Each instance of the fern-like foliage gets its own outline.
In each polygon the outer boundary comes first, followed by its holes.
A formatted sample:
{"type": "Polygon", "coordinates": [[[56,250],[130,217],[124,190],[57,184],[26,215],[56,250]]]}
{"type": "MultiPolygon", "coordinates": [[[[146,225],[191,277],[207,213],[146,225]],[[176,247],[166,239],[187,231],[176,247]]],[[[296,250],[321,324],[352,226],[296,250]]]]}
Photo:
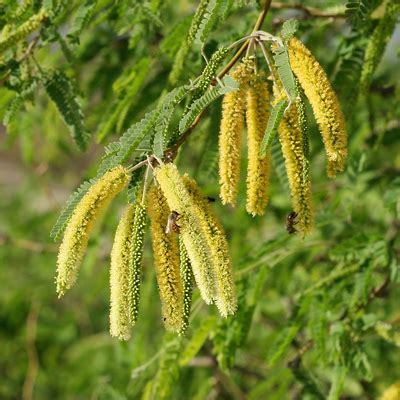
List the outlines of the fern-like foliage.
{"type": "Polygon", "coordinates": [[[127,199],[128,203],[135,203],[137,200],[142,187],[142,181],[144,173],[144,169],[143,168],[132,172],[130,181],[128,186],[127,193],[127,199]]]}
{"type": "Polygon", "coordinates": [[[172,117],[177,105],[183,100],[190,90],[189,86],[184,85],[173,90],[165,96],[160,106],[159,105],[160,113],[157,122],[155,126],[155,133],[153,147],[154,155],[155,153],[158,157],[162,157],[165,149],[168,142],[168,132],[170,124],[172,117]]]}
{"type": "Polygon", "coordinates": [[[281,34],[282,37],[284,41],[287,41],[291,39],[291,38],[296,32],[298,28],[298,20],[291,19],[284,22],[282,27],[281,34]]]}
{"type": "Polygon", "coordinates": [[[194,42],[197,44],[204,44],[210,32],[214,25],[217,20],[221,6],[223,2],[222,0],[210,0],[207,6],[205,11],[202,16],[202,18],[195,36],[194,42]]]}
{"type": "Polygon", "coordinates": [[[288,53],[286,46],[279,46],[275,51],[274,57],[276,68],[277,66],[279,76],[284,87],[286,93],[291,103],[296,101],[297,93],[295,78],[291,68],[289,60],[288,53]]]}
{"type": "Polygon", "coordinates": [[[285,110],[288,104],[287,100],[282,100],[276,105],[272,109],[269,118],[267,126],[261,145],[260,152],[261,156],[265,156],[273,143],[275,138],[281,121],[284,115],[285,110]]]}
{"type": "Polygon", "coordinates": [[[219,106],[218,101],[211,106],[212,107],[208,124],[206,131],[207,135],[204,145],[202,154],[197,171],[197,175],[201,182],[208,183],[212,180],[217,180],[218,174],[218,168],[219,150],[218,145],[219,133],[220,119],[219,106]]]}
{"type": "Polygon", "coordinates": [[[157,372],[153,379],[148,383],[142,396],[142,400],[167,400],[172,398],[171,395],[174,389],[174,386],[179,376],[179,367],[178,360],[182,344],[182,339],[173,337],[171,334],[165,334],[163,346],[164,350],[161,356],[157,372]]]}
{"type": "Polygon", "coordinates": [[[179,365],[184,366],[188,365],[192,358],[196,356],[207,339],[209,335],[211,330],[215,327],[217,323],[217,318],[211,316],[204,321],[202,321],[201,326],[194,331],[193,335],[183,349],[179,359],[179,365]]]}
{"type": "MultiPolygon", "coordinates": [[[[338,89],[339,95],[343,104],[348,105],[354,104],[358,97],[360,77],[363,66],[366,44],[365,38],[357,34],[344,39],[340,47],[338,59],[338,66],[334,78],[334,87],[338,89]]],[[[348,117],[352,109],[351,107],[343,107],[344,114],[348,117]]]]}
{"type": "Polygon", "coordinates": [[[170,84],[175,85],[179,79],[184,67],[185,60],[190,50],[193,45],[201,24],[203,20],[209,4],[211,0],[201,0],[199,5],[192,19],[187,36],[186,42],[184,42],[178,51],[175,57],[173,66],[169,76],[169,80],[170,84]]]}
{"type": "Polygon", "coordinates": [[[86,149],[87,145],[88,134],[84,126],[83,119],[83,115],[80,107],[77,98],[74,88],[69,78],[60,70],[56,70],[56,71],[44,73],[42,77],[45,88],[48,95],[55,104],[60,114],[70,131],[72,137],[78,147],[82,151],[86,149]]]}
{"type": "Polygon", "coordinates": [[[271,146],[271,151],[272,161],[276,175],[277,175],[281,187],[286,189],[289,194],[289,186],[286,169],[285,165],[285,161],[283,156],[282,149],[278,140],[274,140],[271,146]]]}
{"type": "Polygon", "coordinates": [[[173,29],[164,37],[160,44],[160,48],[162,52],[172,59],[175,57],[181,46],[183,41],[184,41],[191,23],[191,17],[189,16],[184,19],[175,25],[173,29]]]}
{"type": "Polygon", "coordinates": [[[112,147],[107,146],[106,150],[106,154],[103,158],[99,168],[98,174],[101,175],[108,170],[120,164],[125,163],[129,158],[133,162],[139,159],[150,152],[152,148],[152,144],[154,136],[154,127],[160,112],[156,109],[144,115],[146,116],[140,121],[132,125],[123,135],[118,142],[113,144],[112,147]]]}
{"type": "Polygon", "coordinates": [[[238,287],[238,311],[236,315],[228,318],[220,323],[213,338],[213,351],[216,356],[219,365],[221,369],[228,372],[235,365],[236,351],[244,346],[249,332],[256,305],[262,290],[267,274],[267,268],[262,268],[252,277],[248,277],[239,282],[238,287]]]}
{"type": "Polygon", "coordinates": [[[376,8],[380,4],[382,3],[382,0],[349,0],[346,4],[346,14],[351,22],[355,30],[359,30],[361,28],[365,28],[366,22],[371,14],[376,8]]]}
{"type": "Polygon", "coordinates": [[[120,132],[128,112],[134,103],[134,101],[148,74],[150,67],[150,60],[147,58],[143,58],[126,74],[122,75],[113,85],[114,91],[119,94],[118,99],[112,106],[110,113],[111,114],[102,125],[97,137],[100,142],[104,140],[116,126],[117,131],[120,132]]]}
{"type": "Polygon", "coordinates": [[[9,104],[4,114],[3,119],[3,124],[7,127],[16,115],[24,103],[26,99],[30,97],[33,93],[37,86],[37,79],[33,79],[24,89],[21,89],[19,93],[13,99],[9,104]]]}
{"type": "Polygon", "coordinates": [[[384,53],[385,48],[393,34],[400,12],[400,5],[397,1],[392,1],[387,4],[385,13],[374,30],[370,38],[366,49],[360,81],[360,94],[367,94],[373,75],[384,53]]]}
{"type": "Polygon", "coordinates": [[[55,241],[59,239],[65,230],[66,226],[76,207],[79,202],[89,189],[96,181],[95,179],[92,179],[83,183],[79,187],[70,197],[66,203],[57,220],[51,231],[50,236],[55,241]]]}
{"type": "Polygon", "coordinates": [[[223,86],[213,88],[206,93],[197,100],[192,103],[188,112],[184,115],[179,123],[179,129],[180,133],[186,131],[192,124],[197,116],[206,108],[220,96],[226,93],[237,91],[239,87],[238,83],[228,75],[223,78],[223,86]]]}
{"type": "Polygon", "coordinates": [[[23,0],[8,18],[8,21],[17,22],[18,22],[25,19],[27,14],[31,11],[33,4],[33,0],[23,0]]]}
{"type": "Polygon", "coordinates": [[[81,4],[76,13],[75,18],[67,35],[70,41],[73,43],[79,44],[79,36],[84,29],[88,24],[97,4],[97,0],[88,0],[82,4],[81,4]]]}

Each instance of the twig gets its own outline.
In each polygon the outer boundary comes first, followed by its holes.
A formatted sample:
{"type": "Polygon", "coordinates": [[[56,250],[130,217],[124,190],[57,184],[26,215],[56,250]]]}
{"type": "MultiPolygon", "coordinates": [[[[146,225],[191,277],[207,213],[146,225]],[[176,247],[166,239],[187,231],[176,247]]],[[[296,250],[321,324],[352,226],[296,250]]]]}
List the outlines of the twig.
{"type": "Polygon", "coordinates": [[[312,7],[306,6],[300,3],[286,3],[273,1],[271,4],[271,8],[276,9],[293,9],[301,11],[305,14],[306,19],[317,18],[344,18],[347,16],[343,13],[338,13],[326,12],[316,8],[312,7]]]}

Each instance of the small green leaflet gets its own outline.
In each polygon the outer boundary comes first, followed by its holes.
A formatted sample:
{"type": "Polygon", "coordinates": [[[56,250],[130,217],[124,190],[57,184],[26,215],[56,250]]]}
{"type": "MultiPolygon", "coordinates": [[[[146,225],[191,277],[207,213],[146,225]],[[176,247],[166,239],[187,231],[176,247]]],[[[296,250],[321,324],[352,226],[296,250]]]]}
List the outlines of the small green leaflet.
{"type": "Polygon", "coordinates": [[[275,62],[278,72],[280,78],[291,103],[296,101],[297,95],[296,84],[294,76],[292,72],[289,60],[288,52],[286,46],[280,46],[275,52],[274,58],[275,62]]]}
{"type": "Polygon", "coordinates": [[[211,0],[207,6],[200,24],[195,36],[194,43],[199,44],[204,44],[207,38],[217,19],[222,2],[221,0],[211,0]]]}
{"type": "Polygon", "coordinates": [[[87,25],[92,15],[97,4],[97,0],[89,0],[84,3],[80,5],[76,13],[76,17],[75,18],[68,34],[67,35],[71,42],[79,44],[79,36],[83,30],[87,25]]]}
{"type": "Polygon", "coordinates": [[[278,130],[281,121],[284,115],[284,112],[288,104],[287,100],[283,100],[276,105],[276,106],[272,108],[270,116],[268,122],[265,134],[261,145],[260,154],[263,158],[266,155],[272,144],[274,140],[278,130]]]}
{"type": "Polygon", "coordinates": [[[90,188],[96,181],[95,179],[93,179],[84,182],[70,197],[66,203],[50,233],[50,237],[54,239],[54,241],[58,240],[65,230],[67,224],[75,209],[77,205],[90,188]]]}
{"type": "Polygon", "coordinates": [[[165,145],[167,142],[167,136],[168,130],[174,111],[176,107],[183,99],[188,93],[190,89],[186,84],[173,90],[165,96],[160,106],[159,107],[161,111],[157,122],[155,126],[155,133],[153,147],[154,154],[159,157],[162,157],[165,149],[165,145]]]}
{"type": "Polygon", "coordinates": [[[228,75],[223,78],[223,86],[214,88],[209,91],[202,96],[192,104],[187,114],[183,116],[179,124],[179,130],[181,134],[188,129],[192,124],[198,115],[214,101],[220,96],[227,93],[239,90],[239,84],[233,79],[228,75]]]}
{"type": "Polygon", "coordinates": [[[151,151],[152,143],[154,135],[154,126],[160,113],[160,112],[157,108],[146,114],[142,120],[132,125],[123,135],[118,142],[107,146],[106,150],[106,154],[103,158],[97,174],[102,175],[108,170],[116,166],[125,162],[129,159],[135,160],[147,153],[151,151]]]}
{"type": "Polygon", "coordinates": [[[77,98],[74,88],[69,78],[60,70],[56,70],[48,73],[43,73],[43,82],[47,93],[50,98],[55,104],[60,114],[70,131],[72,137],[79,149],[83,151],[87,149],[87,144],[88,134],[84,126],[83,119],[83,115],[80,107],[77,98]]]}
{"type": "Polygon", "coordinates": [[[283,25],[281,32],[281,35],[284,41],[287,41],[294,35],[298,28],[298,21],[293,19],[291,19],[284,22],[283,25]]]}

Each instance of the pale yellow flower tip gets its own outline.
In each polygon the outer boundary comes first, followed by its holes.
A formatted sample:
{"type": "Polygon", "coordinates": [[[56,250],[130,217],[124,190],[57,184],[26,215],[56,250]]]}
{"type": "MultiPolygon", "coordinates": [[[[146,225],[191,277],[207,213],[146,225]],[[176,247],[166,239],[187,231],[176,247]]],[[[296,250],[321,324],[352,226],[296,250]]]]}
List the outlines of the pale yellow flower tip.
{"type": "Polygon", "coordinates": [[[266,157],[260,157],[260,147],[268,121],[269,111],[269,96],[268,85],[261,75],[256,75],[249,86],[246,95],[247,104],[246,113],[248,155],[247,186],[246,211],[254,216],[259,215],[263,215],[268,201],[268,187],[271,164],[271,156],[269,152],[266,157]]]}
{"type": "Polygon", "coordinates": [[[222,114],[219,139],[219,162],[220,188],[220,196],[223,204],[228,204],[235,205],[240,177],[240,153],[241,133],[243,129],[246,100],[246,90],[251,76],[254,72],[254,59],[247,59],[238,65],[231,75],[241,86],[238,91],[228,93],[224,95],[222,106],[222,114]]]}
{"type": "Polygon", "coordinates": [[[328,164],[327,171],[329,177],[334,177],[336,173],[344,170],[347,153],[347,134],[343,114],[337,97],[323,69],[310,52],[297,38],[293,37],[289,42],[288,50],[291,67],[311,104],[316,120],[319,126],[326,151],[328,164]]]}
{"type": "Polygon", "coordinates": [[[398,382],[394,384],[387,388],[379,398],[379,400],[400,400],[400,382],[398,382]]]}
{"type": "Polygon", "coordinates": [[[175,234],[166,234],[165,229],[170,211],[163,195],[159,187],[153,186],[147,196],[147,208],[151,223],[151,233],[153,250],[157,279],[162,307],[162,315],[164,323],[166,329],[172,331],[180,331],[183,321],[183,293],[180,272],[180,263],[177,239],[175,234]]]}
{"type": "Polygon", "coordinates": [[[56,280],[57,292],[60,297],[75,283],[79,267],[88,243],[89,236],[93,228],[95,222],[100,213],[111,201],[129,182],[129,175],[124,167],[118,166],[104,174],[88,191],[80,201],[76,207],[67,225],[61,245],[59,250],[57,264],[57,275],[56,280]]]}
{"type": "Polygon", "coordinates": [[[184,182],[175,165],[171,163],[160,166],[155,171],[155,176],[165,197],[170,210],[178,212],[179,218],[180,233],[189,257],[192,267],[196,283],[199,288],[201,296],[207,304],[211,304],[216,296],[216,289],[211,252],[203,229],[200,222],[200,216],[196,214],[196,209],[192,199],[185,186],[184,182]]]}
{"type": "Polygon", "coordinates": [[[205,233],[204,237],[207,241],[212,256],[213,268],[217,289],[216,304],[220,314],[224,317],[235,313],[237,306],[236,292],[235,288],[232,265],[230,257],[228,245],[223,228],[217,219],[206,196],[201,191],[195,181],[184,175],[185,185],[193,200],[193,206],[195,214],[197,215],[202,228],[205,233]]]}
{"type": "Polygon", "coordinates": [[[122,340],[128,340],[131,335],[130,329],[132,325],[130,320],[131,314],[129,307],[130,302],[129,298],[131,291],[131,279],[132,269],[131,256],[135,209],[134,204],[129,204],[126,208],[117,228],[111,254],[110,281],[110,332],[111,336],[117,337],[122,340]]]}

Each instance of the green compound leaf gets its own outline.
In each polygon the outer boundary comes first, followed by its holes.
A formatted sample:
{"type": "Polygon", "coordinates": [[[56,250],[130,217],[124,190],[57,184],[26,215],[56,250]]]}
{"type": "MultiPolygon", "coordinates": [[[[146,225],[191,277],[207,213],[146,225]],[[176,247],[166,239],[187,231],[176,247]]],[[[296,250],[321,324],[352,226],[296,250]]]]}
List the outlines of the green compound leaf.
{"type": "Polygon", "coordinates": [[[281,37],[282,35],[283,40],[287,41],[294,35],[298,28],[298,21],[293,19],[292,19],[284,22],[283,25],[281,32],[281,37]]]}
{"type": "Polygon", "coordinates": [[[76,207],[79,202],[88,191],[89,189],[96,181],[95,179],[92,179],[83,183],[79,187],[69,198],[66,203],[57,220],[50,233],[50,236],[54,241],[58,240],[65,230],[66,226],[76,207]]]}
{"type": "Polygon", "coordinates": [[[79,149],[83,152],[87,147],[88,134],[84,126],[82,112],[77,100],[77,96],[72,85],[71,80],[61,71],[57,70],[43,75],[45,89],[49,97],[55,104],[60,114],[70,131],[72,137],[79,149]]]}
{"type": "Polygon", "coordinates": [[[264,157],[267,153],[271,146],[274,140],[278,130],[281,121],[284,115],[284,112],[288,104],[287,100],[283,100],[276,105],[276,106],[272,108],[268,122],[265,134],[262,142],[260,151],[260,155],[264,157]]]}
{"type": "Polygon", "coordinates": [[[276,66],[278,70],[278,73],[284,87],[286,93],[291,103],[296,101],[297,93],[296,84],[295,80],[290,64],[289,60],[288,53],[286,46],[280,46],[275,52],[274,58],[276,66]]]}

